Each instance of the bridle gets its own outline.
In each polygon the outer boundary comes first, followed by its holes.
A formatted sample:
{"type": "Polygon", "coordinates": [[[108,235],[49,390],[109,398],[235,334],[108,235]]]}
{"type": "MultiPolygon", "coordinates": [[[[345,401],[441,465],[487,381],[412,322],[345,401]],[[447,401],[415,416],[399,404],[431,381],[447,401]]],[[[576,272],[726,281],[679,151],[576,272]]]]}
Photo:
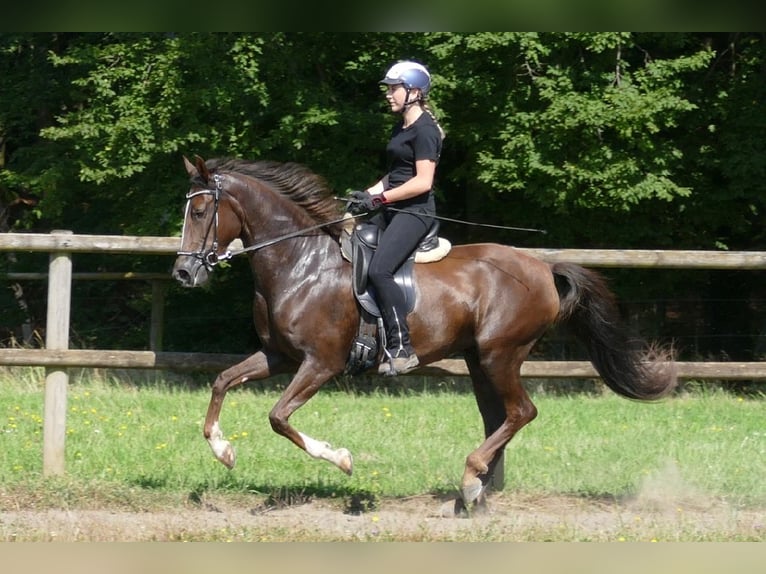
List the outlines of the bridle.
{"type": "Polygon", "coordinates": [[[224,257],[218,255],[218,210],[220,197],[223,191],[223,177],[214,173],[213,178],[215,182],[215,189],[206,189],[195,191],[191,191],[186,194],[187,203],[185,208],[184,223],[181,239],[181,245],[184,244],[186,225],[191,207],[191,202],[193,198],[203,195],[209,195],[213,197],[214,211],[206,229],[201,248],[197,251],[178,251],[176,255],[194,257],[202,262],[207,271],[211,271],[224,257]],[[212,232],[212,243],[210,249],[204,249],[207,242],[212,232]]]}

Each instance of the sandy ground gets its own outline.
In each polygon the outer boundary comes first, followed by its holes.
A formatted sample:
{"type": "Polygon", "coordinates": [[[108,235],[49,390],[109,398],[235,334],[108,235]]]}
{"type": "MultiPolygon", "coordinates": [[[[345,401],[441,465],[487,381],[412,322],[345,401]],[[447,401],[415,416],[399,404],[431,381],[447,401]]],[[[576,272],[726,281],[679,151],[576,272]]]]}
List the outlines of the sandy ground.
{"type": "Polygon", "coordinates": [[[454,503],[427,496],[381,501],[375,508],[357,512],[353,504],[322,500],[297,501],[290,504],[267,504],[253,499],[253,507],[208,499],[176,509],[153,512],[138,512],[99,510],[17,510],[0,512],[0,541],[377,541],[542,541],[553,540],[624,541],[766,540],[766,509],[735,509],[723,503],[707,500],[646,494],[629,501],[602,501],[572,497],[527,497],[520,495],[498,493],[491,496],[485,510],[457,517],[452,512],[454,503]]]}

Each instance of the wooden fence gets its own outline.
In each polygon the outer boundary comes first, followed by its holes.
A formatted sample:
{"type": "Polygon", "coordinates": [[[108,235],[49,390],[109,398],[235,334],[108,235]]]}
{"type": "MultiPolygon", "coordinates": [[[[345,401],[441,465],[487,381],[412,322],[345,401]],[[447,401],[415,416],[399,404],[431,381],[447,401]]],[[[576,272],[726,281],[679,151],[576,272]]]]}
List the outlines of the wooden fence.
{"type": "MultiPolygon", "coordinates": [[[[161,352],[161,336],[164,289],[158,286],[163,279],[155,274],[72,274],[72,253],[118,253],[174,256],[179,246],[179,238],[94,235],[75,235],[68,231],[55,231],[50,234],[0,234],[0,251],[49,252],[47,319],[45,349],[0,349],[0,366],[46,366],[43,451],[44,474],[60,474],[64,472],[64,450],[68,377],[67,369],[72,367],[111,368],[222,370],[245,357],[240,355],[161,352]],[[146,279],[154,282],[150,343],[150,351],[73,350],[68,348],[72,279],[146,279]]],[[[521,249],[549,262],[563,261],[577,263],[589,267],[702,269],[728,269],[747,270],[766,269],[766,252],[746,252],[629,250],[521,249]]],[[[766,362],[683,362],[678,364],[679,378],[728,380],[747,379],[766,379],[766,362]]],[[[591,364],[585,361],[527,361],[522,368],[522,376],[529,378],[589,378],[598,376],[591,364]]],[[[417,369],[419,375],[468,375],[465,363],[458,359],[448,359],[417,369]]],[[[6,278],[17,280],[44,278],[42,274],[9,274],[6,278]]]]}

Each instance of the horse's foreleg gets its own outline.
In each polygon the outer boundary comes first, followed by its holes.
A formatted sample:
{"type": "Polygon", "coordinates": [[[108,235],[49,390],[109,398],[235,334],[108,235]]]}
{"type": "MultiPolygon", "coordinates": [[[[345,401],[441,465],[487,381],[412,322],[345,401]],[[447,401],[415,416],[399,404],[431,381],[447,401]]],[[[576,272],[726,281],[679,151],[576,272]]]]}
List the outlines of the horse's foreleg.
{"type": "Polygon", "coordinates": [[[280,359],[261,352],[257,352],[243,361],[220,373],[213,384],[212,393],[205,420],[203,433],[216,458],[229,469],[235,467],[236,455],[229,441],[225,439],[220,426],[219,418],[225,396],[230,389],[249,380],[263,379],[282,371],[279,367],[282,363],[280,359]]]}
{"type": "Polygon", "coordinates": [[[305,362],[300,368],[282,395],[269,414],[269,420],[273,430],[277,433],[287,438],[314,458],[325,460],[332,463],[348,475],[352,475],[353,467],[353,461],[351,453],[345,448],[333,449],[329,443],[315,439],[297,430],[289,424],[288,420],[291,415],[311,398],[326,381],[336,374],[333,370],[319,369],[315,366],[305,362]]]}

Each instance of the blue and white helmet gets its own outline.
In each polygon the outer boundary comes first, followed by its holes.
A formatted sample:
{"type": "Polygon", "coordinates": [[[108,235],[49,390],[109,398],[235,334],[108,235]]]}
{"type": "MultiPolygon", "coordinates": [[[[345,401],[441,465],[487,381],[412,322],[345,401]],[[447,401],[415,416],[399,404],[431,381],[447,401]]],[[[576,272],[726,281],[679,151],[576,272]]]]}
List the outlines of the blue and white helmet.
{"type": "Polygon", "coordinates": [[[395,64],[388,70],[385,76],[380,82],[382,84],[394,85],[401,84],[408,90],[417,88],[421,91],[421,95],[425,97],[430,89],[431,81],[430,74],[425,66],[416,62],[410,61],[403,61],[395,64]]]}

